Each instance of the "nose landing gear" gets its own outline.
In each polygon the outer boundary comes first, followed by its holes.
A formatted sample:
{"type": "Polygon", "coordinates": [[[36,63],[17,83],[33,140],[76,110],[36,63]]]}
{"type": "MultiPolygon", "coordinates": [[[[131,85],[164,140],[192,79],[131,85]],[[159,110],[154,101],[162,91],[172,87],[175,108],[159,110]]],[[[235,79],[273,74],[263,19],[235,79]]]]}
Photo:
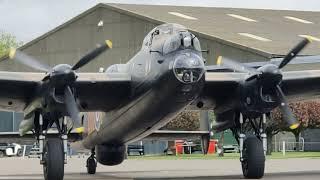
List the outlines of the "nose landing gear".
{"type": "Polygon", "coordinates": [[[60,134],[55,134],[56,137],[50,138],[46,138],[47,130],[53,123],[48,124],[44,123],[41,114],[39,117],[39,128],[37,132],[37,137],[39,144],[40,162],[43,166],[43,171],[45,180],[63,180],[64,176],[64,166],[67,162],[67,125],[67,121],[68,120],[64,119],[60,126],[59,119],[57,119],[54,121],[60,134]]]}
{"type": "Polygon", "coordinates": [[[57,138],[52,138],[54,139],[48,139],[44,148],[43,155],[43,169],[45,180],[63,180],[64,174],[64,159],[63,146],[61,140],[57,138]]]}
{"type": "Polygon", "coordinates": [[[247,138],[244,142],[243,154],[241,164],[244,177],[247,178],[253,179],[262,178],[264,174],[265,164],[265,157],[262,146],[261,140],[254,136],[252,136],[247,138]]]}
{"type": "Polygon", "coordinates": [[[254,134],[247,137],[246,131],[244,125],[246,122],[243,118],[242,114],[240,114],[239,123],[240,121],[240,128],[233,129],[235,136],[239,143],[240,148],[240,160],[242,167],[243,174],[245,178],[254,179],[258,179],[264,177],[265,161],[265,157],[267,146],[266,139],[267,137],[265,132],[266,124],[266,115],[264,114],[259,120],[259,125],[257,125],[255,119],[248,119],[250,123],[251,127],[254,131],[254,134]]]}

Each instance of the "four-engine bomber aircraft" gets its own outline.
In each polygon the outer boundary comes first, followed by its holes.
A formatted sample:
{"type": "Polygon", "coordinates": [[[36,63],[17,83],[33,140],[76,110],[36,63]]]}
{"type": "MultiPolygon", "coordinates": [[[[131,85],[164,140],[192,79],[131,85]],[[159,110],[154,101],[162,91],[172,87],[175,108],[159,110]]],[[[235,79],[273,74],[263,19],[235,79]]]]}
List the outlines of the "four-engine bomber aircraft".
{"type": "Polygon", "coordinates": [[[76,73],[76,70],[88,63],[101,53],[111,48],[113,43],[108,41],[82,58],[73,66],[65,64],[60,64],[52,68],[17,50],[10,51],[10,57],[26,65],[47,73],[7,72],[0,72],[0,107],[5,110],[24,111],[24,119],[20,125],[20,132],[22,136],[32,130],[40,145],[41,156],[40,160],[44,170],[44,176],[46,180],[62,180],[64,175],[64,165],[66,161],[67,141],[70,130],[66,116],[71,117],[74,127],[82,126],[79,112],[104,112],[98,128],[81,140],[80,144],[91,151],[92,155],[87,159],[87,167],[88,173],[94,174],[96,170],[96,160],[103,165],[118,165],[125,159],[125,144],[146,137],[163,126],[184,109],[212,109],[216,112],[217,124],[213,127],[219,131],[230,128],[234,131],[235,137],[239,140],[243,173],[246,178],[261,178],[264,174],[265,157],[264,153],[265,143],[265,114],[280,106],[290,128],[296,128],[298,124],[288,106],[284,93],[291,98],[298,97],[307,98],[316,96],[320,89],[320,71],[302,71],[282,72],[281,69],[295,57],[298,52],[308,44],[308,39],[303,40],[281,61],[264,65],[258,68],[249,67],[224,58],[219,58],[218,63],[220,67],[205,67],[198,38],[184,27],[176,24],[165,24],[154,28],[145,38],[141,49],[127,64],[118,64],[110,66],[105,73],[76,73]],[[251,122],[255,134],[246,137],[246,133],[243,127],[244,122],[251,122]],[[59,133],[53,138],[47,137],[47,130],[54,125],[59,133]],[[259,124],[252,121],[258,117],[263,117],[259,124]]]}

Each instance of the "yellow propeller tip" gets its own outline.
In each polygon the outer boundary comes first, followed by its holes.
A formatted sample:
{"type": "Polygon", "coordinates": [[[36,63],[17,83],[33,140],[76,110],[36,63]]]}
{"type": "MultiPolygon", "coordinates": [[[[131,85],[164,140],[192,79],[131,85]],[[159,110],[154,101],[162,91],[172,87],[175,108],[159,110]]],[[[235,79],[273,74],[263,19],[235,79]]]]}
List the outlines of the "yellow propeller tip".
{"type": "Polygon", "coordinates": [[[112,47],[112,41],[108,40],[105,41],[105,42],[107,46],[111,49],[112,47]]]}
{"type": "Polygon", "coordinates": [[[216,64],[219,65],[221,65],[222,61],[222,56],[219,56],[217,59],[217,60],[216,64]]]}
{"type": "Polygon", "coordinates": [[[302,37],[306,38],[309,42],[310,43],[312,43],[314,38],[312,36],[306,35],[302,37]]]}
{"type": "Polygon", "coordinates": [[[15,57],[16,53],[16,49],[14,48],[10,48],[9,54],[9,58],[12,59],[15,57]]]}
{"type": "Polygon", "coordinates": [[[297,129],[298,128],[300,124],[298,123],[294,123],[296,124],[292,124],[289,128],[292,130],[297,129]]]}
{"type": "Polygon", "coordinates": [[[80,128],[75,128],[75,132],[78,133],[83,133],[85,129],[83,128],[85,127],[78,127],[80,128]]]}

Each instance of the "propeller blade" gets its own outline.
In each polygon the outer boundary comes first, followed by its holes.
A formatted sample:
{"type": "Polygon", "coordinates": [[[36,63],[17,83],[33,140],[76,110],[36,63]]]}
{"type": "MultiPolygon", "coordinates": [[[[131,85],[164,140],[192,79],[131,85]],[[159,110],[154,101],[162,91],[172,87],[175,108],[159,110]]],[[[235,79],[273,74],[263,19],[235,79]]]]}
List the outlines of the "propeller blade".
{"type": "Polygon", "coordinates": [[[249,73],[250,74],[255,74],[259,72],[257,70],[253,68],[247,67],[241,63],[239,63],[235,61],[224,57],[222,59],[222,56],[219,56],[217,60],[217,65],[221,66],[222,65],[226,67],[231,69],[232,70],[239,72],[249,73]]]}
{"type": "Polygon", "coordinates": [[[11,47],[9,54],[9,58],[12,59],[16,60],[21,63],[36,70],[45,71],[43,72],[48,72],[52,69],[51,68],[49,65],[45,64],[42,63],[33,57],[30,56],[16,49],[12,48],[11,47]]]}
{"type": "Polygon", "coordinates": [[[281,109],[284,120],[286,121],[289,126],[289,128],[293,130],[299,127],[300,124],[299,123],[296,119],[293,113],[288,105],[288,103],[285,96],[284,95],[283,91],[282,91],[280,86],[278,84],[277,86],[277,91],[279,96],[280,104],[280,109],[281,109]]]}
{"type": "Polygon", "coordinates": [[[69,86],[67,86],[64,91],[64,93],[66,109],[69,115],[75,124],[76,128],[77,126],[76,131],[79,133],[81,133],[77,131],[83,131],[83,128],[81,124],[81,120],[79,116],[79,110],[76,103],[74,96],[69,86]]]}
{"type": "Polygon", "coordinates": [[[106,40],[104,44],[100,44],[99,47],[98,47],[87,54],[78,61],[72,68],[72,70],[76,70],[85,65],[98,56],[103,52],[107,50],[112,48],[112,42],[110,40],[106,40]]]}
{"type": "Polygon", "coordinates": [[[279,65],[280,70],[282,68],[290,62],[298,53],[306,47],[306,45],[308,45],[311,41],[312,43],[312,39],[310,38],[305,38],[297,44],[283,59],[279,65]]]}

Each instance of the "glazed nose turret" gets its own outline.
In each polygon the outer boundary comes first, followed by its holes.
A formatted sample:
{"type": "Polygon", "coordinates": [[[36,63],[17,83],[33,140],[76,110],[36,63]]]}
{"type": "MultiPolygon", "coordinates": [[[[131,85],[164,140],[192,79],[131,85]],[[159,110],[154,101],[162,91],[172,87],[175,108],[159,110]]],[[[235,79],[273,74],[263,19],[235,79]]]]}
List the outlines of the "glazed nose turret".
{"type": "Polygon", "coordinates": [[[204,62],[202,58],[196,54],[192,53],[184,53],[177,55],[174,61],[173,70],[175,75],[178,80],[184,83],[194,83],[199,81],[203,75],[205,70],[204,66],[204,62]]]}

